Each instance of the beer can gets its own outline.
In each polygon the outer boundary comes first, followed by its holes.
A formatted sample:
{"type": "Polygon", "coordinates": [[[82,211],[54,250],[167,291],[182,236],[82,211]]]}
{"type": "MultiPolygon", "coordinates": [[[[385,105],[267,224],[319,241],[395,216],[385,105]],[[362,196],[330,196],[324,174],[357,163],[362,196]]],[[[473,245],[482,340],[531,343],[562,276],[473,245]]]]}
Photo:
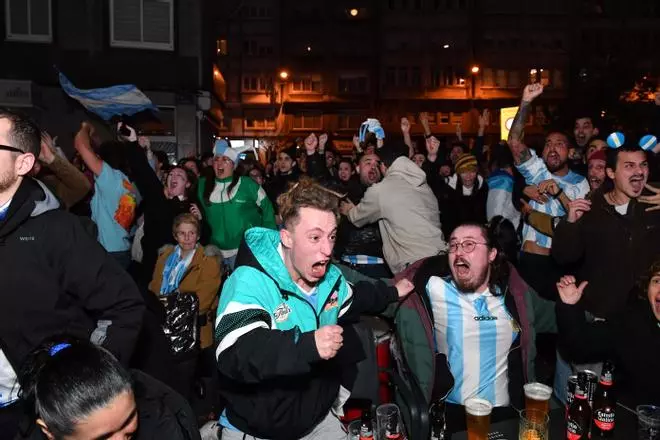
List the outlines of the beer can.
{"type": "Polygon", "coordinates": [[[572,375],[568,377],[567,386],[567,400],[566,402],[567,408],[567,412],[568,410],[575,399],[575,395],[577,383],[577,375],[572,375]]]}
{"type": "Polygon", "coordinates": [[[594,372],[590,370],[583,370],[587,375],[587,394],[589,403],[592,409],[593,409],[594,398],[598,384],[598,379],[599,379],[598,375],[594,372]]]}

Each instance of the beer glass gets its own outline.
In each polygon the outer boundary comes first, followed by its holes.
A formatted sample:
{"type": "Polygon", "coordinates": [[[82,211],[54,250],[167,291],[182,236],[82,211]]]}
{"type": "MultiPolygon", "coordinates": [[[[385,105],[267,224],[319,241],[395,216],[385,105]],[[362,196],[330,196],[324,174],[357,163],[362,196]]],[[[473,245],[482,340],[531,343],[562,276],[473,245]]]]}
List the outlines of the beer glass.
{"type": "Polygon", "coordinates": [[[378,434],[377,438],[381,439],[404,440],[403,426],[399,408],[394,404],[384,404],[377,407],[376,412],[377,430],[378,434]]]}
{"type": "Polygon", "coordinates": [[[520,412],[519,436],[519,440],[549,440],[549,417],[546,412],[536,409],[527,409],[520,412]]]}
{"type": "Polygon", "coordinates": [[[528,410],[538,410],[542,412],[544,416],[548,414],[549,410],[549,402],[552,396],[553,389],[543,384],[536,382],[535,382],[524,385],[525,401],[525,408],[528,410]]]}
{"type": "Polygon", "coordinates": [[[465,402],[467,425],[467,440],[488,440],[489,427],[490,423],[490,417],[493,407],[493,406],[489,401],[477,398],[468,398],[465,402]]]}
{"type": "Polygon", "coordinates": [[[660,440],[660,407],[649,405],[641,405],[636,408],[638,419],[638,440],[660,440]]]}
{"type": "Polygon", "coordinates": [[[359,440],[360,436],[361,424],[362,424],[360,419],[357,420],[353,421],[348,425],[348,427],[347,440],[359,440]]]}

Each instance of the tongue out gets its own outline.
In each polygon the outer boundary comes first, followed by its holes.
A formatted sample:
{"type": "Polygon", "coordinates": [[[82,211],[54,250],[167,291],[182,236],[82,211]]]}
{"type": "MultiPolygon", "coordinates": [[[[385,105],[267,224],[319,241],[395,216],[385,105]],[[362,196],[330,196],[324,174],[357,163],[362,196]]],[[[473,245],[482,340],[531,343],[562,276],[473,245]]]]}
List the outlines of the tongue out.
{"type": "Polygon", "coordinates": [[[312,270],[311,271],[314,278],[316,278],[320,279],[321,278],[325,275],[326,271],[327,265],[326,263],[317,263],[312,266],[312,270]]]}
{"type": "Polygon", "coordinates": [[[631,181],[630,183],[633,190],[633,191],[637,192],[641,192],[642,190],[642,181],[631,181]]]}

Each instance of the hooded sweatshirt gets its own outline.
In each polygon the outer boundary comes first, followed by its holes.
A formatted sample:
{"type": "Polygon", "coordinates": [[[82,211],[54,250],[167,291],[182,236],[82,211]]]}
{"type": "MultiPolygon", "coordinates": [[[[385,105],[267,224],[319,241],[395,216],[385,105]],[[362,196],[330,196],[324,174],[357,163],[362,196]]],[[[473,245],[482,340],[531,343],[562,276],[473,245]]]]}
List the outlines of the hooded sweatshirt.
{"type": "Polygon", "coordinates": [[[85,229],[77,217],[60,209],[58,201],[43,184],[30,178],[25,178],[14,196],[4,219],[0,221],[0,260],[2,267],[2,295],[0,302],[0,406],[14,400],[15,396],[11,381],[28,354],[46,338],[58,334],[66,333],[81,338],[86,338],[108,349],[121,361],[127,364],[140,330],[144,307],[140,293],[130,277],[85,229]],[[4,393],[8,388],[13,391],[9,394],[4,393]]]}
{"type": "Polygon", "coordinates": [[[381,182],[373,185],[367,190],[361,202],[348,213],[348,218],[355,226],[360,227],[370,223],[378,222],[383,241],[383,252],[387,263],[394,274],[403,271],[406,266],[424,258],[446,252],[447,246],[442,233],[437,199],[427,183],[425,172],[407,157],[399,157],[394,161],[381,182]]]}

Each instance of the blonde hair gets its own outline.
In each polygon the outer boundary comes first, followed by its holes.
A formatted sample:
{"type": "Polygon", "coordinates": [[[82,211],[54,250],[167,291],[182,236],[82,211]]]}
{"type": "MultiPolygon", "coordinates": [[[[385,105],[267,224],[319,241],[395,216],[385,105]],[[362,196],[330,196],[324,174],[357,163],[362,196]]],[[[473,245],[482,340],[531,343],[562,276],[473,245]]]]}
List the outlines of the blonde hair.
{"type": "Polygon", "coordinates": [[[339,201],[342,195],[325,188],[309,177],[303,176],[300,180],[287,191],[278,197],[277,203],[282,220],[285,226],[293,226],[298,222],[300,215],[300,209],[306,207],[313,208],[319,210],[332,212],[337,219],[339,219],[339,201]]]}
{"type": "Polygon", "coordinates": [[[189,213],[184,213],[180,214],[174,219],[172,232],[174,236],[176,236],[177,230],[180,225],[185,224],[189,224],[195,227],[199,236],[201,227],[200,222],[193,214],[189,213]]]}

